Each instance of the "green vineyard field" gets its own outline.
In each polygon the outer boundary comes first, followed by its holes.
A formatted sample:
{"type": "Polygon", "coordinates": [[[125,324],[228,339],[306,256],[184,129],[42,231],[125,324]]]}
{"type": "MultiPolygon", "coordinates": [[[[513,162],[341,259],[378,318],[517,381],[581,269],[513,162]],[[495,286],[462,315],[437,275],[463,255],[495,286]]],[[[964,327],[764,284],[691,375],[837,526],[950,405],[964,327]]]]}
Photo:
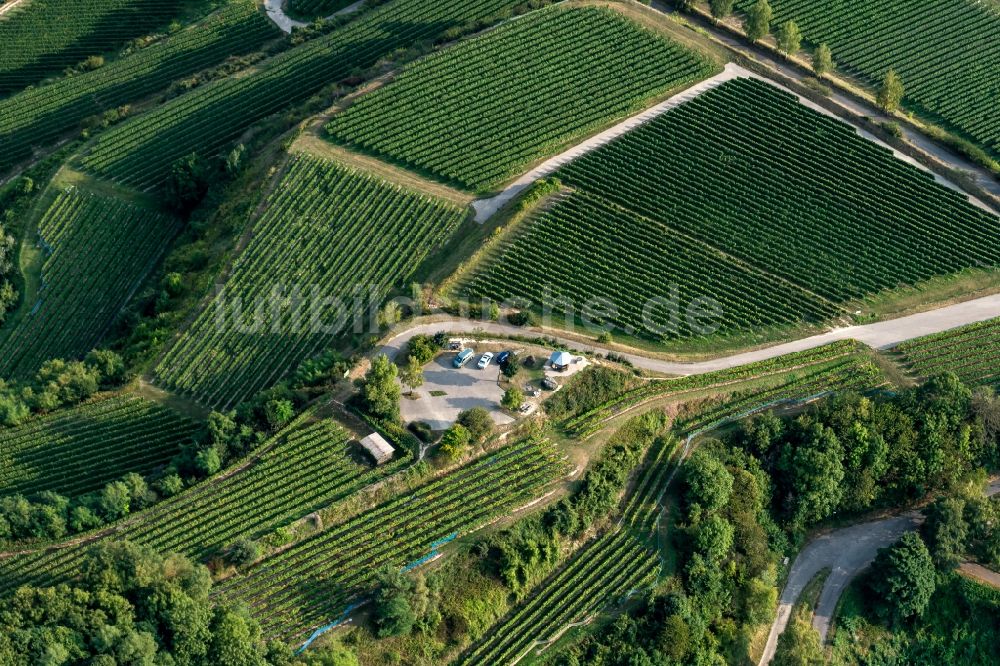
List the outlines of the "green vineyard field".
{"type": "Polygon", "coordinates": [[[354,595],[369,589],[379,568],[385,565],[403,567],[427,555],[437,542],[478,528],[496,516],[507,514],[539,494],[541,488],[565,468],[565,462],[544,442],[526,439],[486,456],[454,472],[426,483],[408,495],[401,495],[339,525],[327,529],[259,563],[244,576],[233,577],[215,590],[221,600],[246,605],[260,622],[266,635],[294,640],[341,613],[354,595]]]}
{"type": "Polygon", "coordinates": [[[188,4],[183,0],[31,0],[29,7],[15,10],[0,22],[0,95],[13,92],[36,83],[47,75],[60,72],[65,68],[75,66],[90,56],[99,56],[122,47],[131,40],[166,26],[188,4]]]}
{"type": "Polygon", "coordinates": [[[400,49],[423,43],[433,43],[452,29],[495,18],[518,3],[514,0],[395,0],[364,13],[347,24],[322,37],[317,38],[273,58],[249,75],[217,81],[173,100],[102,135],[83,163],[92,171],[132,186],[147,189],[160,185],[175,160],[194,152],[206,157],[222,151],[260,120],[304,101],[325,87],[353,76],[400,49]]]}
{"type": "Polygon", "coordinates": [[[126,394],[94,401],[75,408],[32,420],[22,426],[0,430],[0,496],[53,491],[66,496],[75,496],[94,490],[131,472],[145,474],[164,464],[180,450],[181,446],[200,435],[202,427],[168,409],[139,397],[126,394]]]}
{"type": "MultiPolygon", "coordinates": [[[[963,196],[933,181],[930,175],[894,157],[889,150],[858,136],[848,125],[808,109],[789,94],[755,79],[738,79],[723,84],[564,167],[558,174],[563,183],[661,225],[663,230],[699,242],[788,282],[788,290],[806,289],[836,304],[968,269],[1000,266],[1000,220],[967,202],[963,196]]],[[[732,278],[725,278],[733,290],[750,300],[753,291],[732,278]]],[[[522,285],[514,283],[506,287],[515,294],[522,285]]]]}
{"type": "MultiPolygon", "coordinates": [[[[772,0],[775,27],[788,20],[795,20],[809,44],[829,43],[839,69],[872,85],[879,85],[888,69],[893,68],[900,74],[906,90],[906,102],[936,118],[995,154],[1000,154],[1000,116],[995,109],[1000,92],[1000,7],[994,3],[969,0],[883,0],[879,2],[854,2],[847,0],[772,0]]],[[[752,0],[739,0],[737,6],[745,11],[752,5],[752,0]]]]}
{"type": "Polygon", "coordinates": [[[895,351],[900,353],[909,370],[923,379],[947,372],[953,372],[969,386],[1000,384],[1000,318],[987,321],[906,342],[897,346],[895,351]]]}
{"type": "Polygon", "coordinates": [[[269,385],[355,324],[354,317],[336,306],[354,307],[353,295],[361,296],[362,308],[370,294],[380,298],[391,286],[401,284],[430,252],[434,251],[460,221],[465,213],[455,206],[407,190],[326,160],[300,155],[293,158],[288,171],[268,201],[265,213],[255,224],[249,244],[240,255],[224,288],[165,356],[155,372],[160,382],[169,388],[187,393],[212,406],[231,406],[269,385]],[[282,297],[291,298],[297,288],[302,301],[275,314],[269,306],[258,306],[258,299],[280,289],[282,297]]]}
{"type": "MultiPolygon", "coordinates": [[[[480,527],[492,517],[504,514],[537,495],[541,486],[565,469],[565,462],[543,443],[528,440],[508,447],[356,516],[263,560],[245,575],[232,578],[216,588],[221,599],[246,602],[270,635],[299,636],[341,610],[348,597],[369,587],[380,562],[392,562],[401,566],[427,553],[435,539],[480,527]],[[305,569],[308,578],[301,581],[288,576],[300,576],[305,569]]],[[[348,495],[398,469],[403,461],[370,470],[348,460],[344,431],[327,420],[292,427],[277,437],[260,462],[220,481],[205,483],[144,512],[114,536],[164,552],[179,552],[204,559],[241,536],[258,537],[348,495]]],[[[84,554],[83,545],[21,555],[0,560],[0,594],[7,595],[22,584],[53,584],[73,576],[84,554]]]]}
{"type": "Polygon", "coordinates": [[[500,302],[512,295],[540,304],[547,295],[549,302],[581,304],[596,296],[610,299],[617,311],[607,319],[619,329],[639,331],[650,324],[665,335],[688,337],[697,335],[685,319],[673,323],[667,308],[643,309],[650,299],[670,297],[670,285],[678,285],[680,303],[687,304],[699,297],[709,296],[722,306],[721,333],[758,330],[805,321],[823,321],[835,316],[839,309],[815,295],[730,258],[712,248],[639,215],[608,204],[602,199],[580,192],[566,196],[521,226],[503,249],[481,265],[465,287],[471,294],[500,302]],[[539,266],[522,258],[544,256],[544,281],[538,280],[539,266]]]}
{"type": "Polygon", "coordinates": [[[42,218],[38,230],[38,243],[46,257],[41,272],[41,285],[34,300],[23,305],[24,314],[0,339],[0,377],[31,376],[47,359],[79,357],[94,348],[133,292],[142,282],[180,227],[177,219],[110,198],[71,188],[60,193],[42,218]]]}
{"type": "MultiPolygon", "coordinates": [[[[220,480],[206,481],[133,517],[132,522],[117,532],[115,538],[124,539],[165,552],[179,552],[195,558],[204,558],[224,548],[241,536],[259,537],[347,496],[399,469],[407,460],[401,459],[376,468],[355,461],[348,434],[330,419],[318,419],[307,413],[303,418],[277,435],[264,446],[268,447],[256,463],[220,480]]],[[[85,547],[69,547],[58,551],[33,553],[0,561],[0,594],[5,594],[24,583],[48,584],[66,580],[80,563],[85,547]]]]}
{"type": "Polygon", "coordinates": [[[96,70],[65,78],[21,92],[0,101],[0,169],[0,173],[32,155],[34,148],[55,143],[62,135],[79,128],[85,119],[136,101],[164,89],[170,84],[214,65],[228,58],[253,51],[279,34],[275,26],[261,13],[253,0],[230,0],[225,7],[197,24],[111,62],[96,70]]]}
{"type": "Polygon", "coordinates": [[[331,139],[366,150],[471,190],[488,191],[525,169],[527,165],[566,144],[569,140],[638,108],[650,99],[710,75],[717,68],[698,55],[643,28],[610,9],[554,7],[536,12],[413,64],[387,86],[365,96],[331,120],[326,129],[331,139]]]}
{"type": "Polygon", "coordinates": [[[622,600],[629,592],[649,583],[659,570],[659,558],[635,539],[627,530],[601,536],[582,548],[558,574],[532,593],[528,601],[518,606],[504,621],[489,632],[490,638],[458,662],[464,666],[512,664],[536,642],[553,639],[559,631],[617,600],[622,600]]]}

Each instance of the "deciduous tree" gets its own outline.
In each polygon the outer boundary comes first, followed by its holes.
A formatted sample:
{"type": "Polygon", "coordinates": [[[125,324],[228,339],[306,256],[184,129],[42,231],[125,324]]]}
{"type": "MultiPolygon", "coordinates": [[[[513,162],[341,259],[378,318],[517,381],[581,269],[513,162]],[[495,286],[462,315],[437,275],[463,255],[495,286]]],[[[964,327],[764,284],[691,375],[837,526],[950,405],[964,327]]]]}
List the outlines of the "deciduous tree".
{"type": "Polygon", "coordinates": [[[735,1],[736,0],[710,0],[710,9],[713,17],[717,19],[722,19],[727,17],[732,13],[735,1]]]}
{"type": "Polygon", "coordinates": [[[770,32],[770,26],[773,12],[768,0],[757,0],[757,2],[750,8],[745,28],[746,34],[751,41],[756,42],[767,36],[770,32]]]}
{"type": "Polygon", "coordinates": [[[888,112],[896,111],[899,107],[904,95],[904,89],[902,80],[894,69],[889,69],[886,73],[882,84],[877,96],[877,101],[880,106],[888,112]]]}
{"type": "Polygon", "coordinates": [[[923,614],[935,590],[935,569],[931,555],[923,541],[916,532],[907,532],[893,547],[880,550],[873,564],[869,583],[875,599],[879,601],[880,614],[897,621],[923,614]]]}
{"type": "Polygon", "coordinates": [[[798,25],[793,21],[789,20],[782,24],[778,30],[777,39],[778,48],[789,56],[792,56],[798,53],[801,47],[802,35],[798,25]]]}
{"type": "Polygon", "coordinates": [[[818,46],[814,55],[813,64],[814,70],[818,76],[823,76],[833,71],[835,67],[835,63],[833,59],[831,50],[827,43],[823,42],[818,46]]]}
{"type": "Polygon", "coordinates": [[[371,367],[365,377],[362,392],[362,397],[367,409],[372,415],[393,420],[398,419],[399,411],[400,388],[396,381],[398,372],[397,368],[383,353],[373,359],[371,367]]]}

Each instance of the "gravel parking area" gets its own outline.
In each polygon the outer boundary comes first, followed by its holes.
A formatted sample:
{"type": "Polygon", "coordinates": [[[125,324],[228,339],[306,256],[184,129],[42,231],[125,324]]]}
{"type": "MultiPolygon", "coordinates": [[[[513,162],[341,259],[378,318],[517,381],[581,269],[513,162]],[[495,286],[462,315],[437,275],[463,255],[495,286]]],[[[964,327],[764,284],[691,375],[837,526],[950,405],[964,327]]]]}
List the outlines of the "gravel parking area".
{"type": "Polygon", "coordinates": [[[504,391],[496,382],[500,371],[496,364],[492,364],[482,371],[475,366],[482,351],[478,352],[463,368],[457,369],[451,365],[456,354],[452,352],[441,354],[424,368],[424,384],[414,392],[416,398],[411,398],[405,386],[401,402],[401,416],[406,422],[423,421],[436,430],[447,429],[456,419],[461,411],[474,407],[484,407],[490,411],[495,423],[499,425],[511,423],[515,420],[501,410],[500,404],[504,391]]]}

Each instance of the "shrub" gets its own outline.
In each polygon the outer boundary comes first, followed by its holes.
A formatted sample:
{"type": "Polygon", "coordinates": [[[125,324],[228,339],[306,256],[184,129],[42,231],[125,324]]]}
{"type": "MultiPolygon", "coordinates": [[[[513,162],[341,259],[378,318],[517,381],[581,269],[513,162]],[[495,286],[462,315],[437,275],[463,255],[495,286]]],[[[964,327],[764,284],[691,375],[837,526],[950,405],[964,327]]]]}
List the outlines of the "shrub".
{"type": "Polygon", "coordinates": [[[482,442],[494,431],[494,422],[488,410],[483,407],[475,407],[470,409],[462,411],[458,416],[457,423],[462,425],[467,429],[472,440],[476,442],[482,442]]]}
{"type": "Polygon", "coordinates": [[[251,564],[257,560],[261,554],[261,547],[254,541],[245,537],[238,540],[231,545],[227,551],[226,560],[231,564],[238,567],[243,567],[251,564]]]}

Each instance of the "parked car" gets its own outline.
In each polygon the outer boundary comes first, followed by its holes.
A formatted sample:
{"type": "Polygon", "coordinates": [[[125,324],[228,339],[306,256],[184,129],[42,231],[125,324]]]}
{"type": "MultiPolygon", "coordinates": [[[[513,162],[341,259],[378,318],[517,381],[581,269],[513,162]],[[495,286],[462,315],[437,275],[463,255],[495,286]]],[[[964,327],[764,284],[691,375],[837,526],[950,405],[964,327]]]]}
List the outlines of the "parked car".
{"type": "Polygon", "coordinates": [[[496,358],[496,362],[501,368],[505,366],[509,360],[511,356],[511,351],[503,351],[498,354],[496,358]]]}
{"type": "Polygon", "coordinates": [[[556,381],[549,377],[544,377],[541,382],[543,388],[550,391],[553,391],[559,388],[559,385],[556,381]]]}
{"type": "Polygon", "coordinates": [[[518,411],[522,414],[529,414],[534,411],[535,407],[534,403],[524,402],[521,406],[518,411]]]}
{"type": "Polygon", "coordinates": [[[479,369],[484,369],[489,366],[493,358],[493,354],[490,352],[485,352],[480,358],[477,365],[479,369]]]}
{"type": "Polygon", "coordinates": [[[453,366],[456,368],[461,368],[473,357],[474,353],[474,349],[465,349],[458,353],[453,361],[453,366]]]}
{"type": "Polygon", "coordinates": [[[524,387],[524,392],[526,396],[533,397],[537,397],[541,395],[541,390],[538,388],[530,384],[526,384],[524,387]]]}

